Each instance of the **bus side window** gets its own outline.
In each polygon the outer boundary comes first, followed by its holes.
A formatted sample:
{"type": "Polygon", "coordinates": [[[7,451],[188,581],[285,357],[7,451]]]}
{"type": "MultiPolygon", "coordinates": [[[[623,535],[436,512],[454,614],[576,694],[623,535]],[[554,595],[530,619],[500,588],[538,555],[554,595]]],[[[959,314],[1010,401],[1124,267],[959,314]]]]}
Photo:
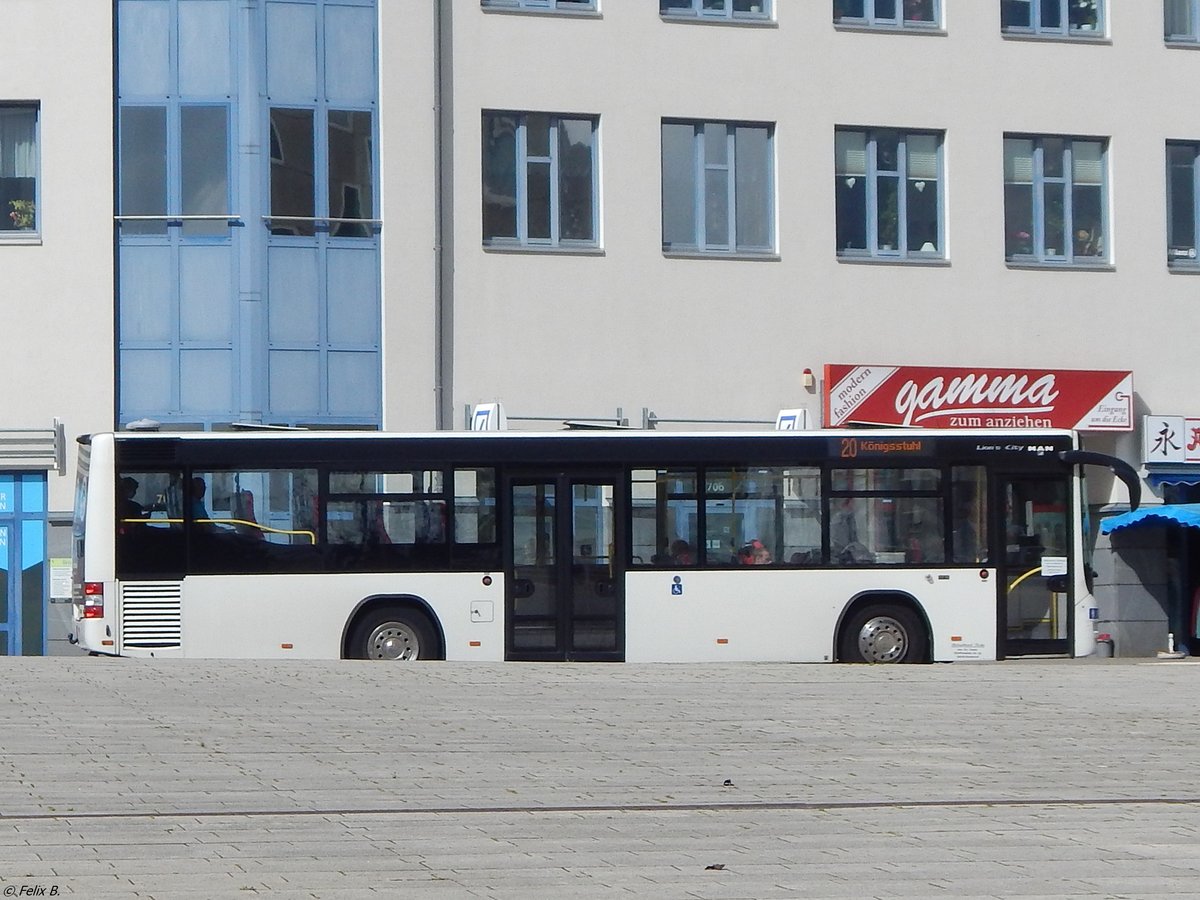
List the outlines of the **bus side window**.
{"type": "Polygon", "coordinates": [[[984,564],[989,561],[987,534],[987,510],[986,469],[981,466],[962,466],[953,468],[951,491],[952,529],[951,534],[953,563],[984,564]]]}
{"type": "Polygon", "coordinates": [[[119,577],[183,577],[184,551],[181,490],[182,471],[136,471],[122,470],[118,475],[116,488],[115,533],[117,573],[119,577]]]}
{"type": "Polygon", "coordinates": [[[647,565],[657,567],[690,566],[699,563],[698,544],[698,519],[697,472],[693,469],[636,469],[631,472],[630,482],[632,501],[633,534],[631,566],[647,565]]]}

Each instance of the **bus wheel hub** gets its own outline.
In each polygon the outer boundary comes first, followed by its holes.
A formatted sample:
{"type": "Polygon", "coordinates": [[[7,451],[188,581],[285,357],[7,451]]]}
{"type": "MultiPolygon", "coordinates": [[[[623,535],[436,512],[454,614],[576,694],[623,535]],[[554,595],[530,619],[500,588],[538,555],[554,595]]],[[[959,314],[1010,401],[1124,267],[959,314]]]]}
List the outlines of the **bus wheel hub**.
{"type": "Polygon", "coordinates": [[[864,659],[871,662],[894,662],[904,657],[908,646],[908,637],[902,625],[896,620],[889,617],[879,616],[865,622],[858,636],[859,648],[864,659]]]}

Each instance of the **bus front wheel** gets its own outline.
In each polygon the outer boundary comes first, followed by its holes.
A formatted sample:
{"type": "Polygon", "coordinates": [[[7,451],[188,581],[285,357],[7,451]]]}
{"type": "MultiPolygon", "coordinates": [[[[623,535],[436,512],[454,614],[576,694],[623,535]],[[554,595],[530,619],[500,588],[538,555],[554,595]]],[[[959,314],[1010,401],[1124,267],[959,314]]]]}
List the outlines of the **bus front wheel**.
{"type": "Polygon", "coordinates": [[[436,658],[437,642],[432,628],[423,615],[406,609],[389,608],[369,612],[355,627],[350,645],[351,655],[356,658],[373,660],[404,661],[436,658]]]}
{"type": "Polygon", "coordinates": [[[928,642],[924,627],[918,615],[908,607],[891,604],[877,604],[864,607],[852,614],[843,627],[839,642],[839,660],[845,662],[868,663],[919,663],[927,660],[928,642]]]}

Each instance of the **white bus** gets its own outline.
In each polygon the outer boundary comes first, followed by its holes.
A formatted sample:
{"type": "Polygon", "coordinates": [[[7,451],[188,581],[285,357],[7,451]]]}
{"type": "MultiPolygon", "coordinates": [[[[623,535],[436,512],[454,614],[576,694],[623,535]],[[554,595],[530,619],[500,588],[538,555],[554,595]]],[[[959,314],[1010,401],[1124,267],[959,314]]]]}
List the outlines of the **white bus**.
{"type": "Polygon", "coordinates": [[[1079,449],[1076,435],[1065,431],[964,432],[872,429],[847,431],[690,434],[598,431],[388,434],[315,432],[103,433],[81,438],[74,538],[74,640],[89,652],[132,656],[507,660],[922,662],[1001,658],[1030,654],[1088,655],[1094,649],[1083,464],[1104,464],[1125,481],[1136,508],[1140,482],[1127,463],[1079,449]]]}

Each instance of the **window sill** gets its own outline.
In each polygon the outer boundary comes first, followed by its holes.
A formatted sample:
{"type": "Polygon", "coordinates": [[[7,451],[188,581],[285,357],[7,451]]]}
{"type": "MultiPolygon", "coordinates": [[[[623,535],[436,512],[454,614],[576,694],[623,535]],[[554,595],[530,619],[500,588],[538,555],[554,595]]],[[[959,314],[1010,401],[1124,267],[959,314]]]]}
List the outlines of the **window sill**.
{"type": "Polygon", "coordinates": [[[1104,32],[1095,32],[1083,33],[1073,32],[1068,34],[1058,33],[1042,33],[1020,30],[1001,30],[1001,36],[1006,40],[1079,44],[1112,45],[1112,40],[1104,32]]]}
{"type": "Polygon", "coordinates": [[[14,231],[0,231],[0,245],[42,245],[42,236],[40,232],[36,231],[14,231]]]}
{"type": "Polygon", "coordinates": [[[1054,262],[1031,260],[1019,260],[1005,259],[1006,268],[1017,270],[1055,271],[1072,272],[1088,271],[1093,272],[1116,272],[1116,266],[1108,261],[1093,262],[1054,262]]]}
{"type": "Polygon", "coordinates": [[[1194,262],[1168,262],[1167,269],[1170,274],[1187,275],[1200,275],[1200,263],[1194,262]]]}
{"type": "Polygon", "coordinates": [[[660,13],[660,18],[664,23],[679,24],[694,24],[701,25],[747,27],[755,28],[778,27],[776,19],[770,17],[754,18],[727,18],[705,17],[665,13],[660,13]]]}
{"type": "Polygon", "coordinates": [[[487,253],[526,255],[548,255],[601,257],[607,255],[602,247],[595,247],[549,246],[510,244],[484,243],[481,248],[487,253]]]}
{"type": "Polygon", "coordinates": [[[777,253],[771,252],[757,253],[669,249],[664,248],[662,252],[665,258],[674,259],[732,260],[766,262],[777,262],[781,260],[781,256],[777,253]]]}
{"type": "Polygon", "coordinates": [[[838,253],[836,257],[838,263],[876,265],[893,265],[939,267],[950,267],[950,261],[944,257],[920,256],[875,256],[838,253]]]}
{"type": "Polygon", "coordinates": [[[504,6],[482,5],[481,10],[486,14],[510,14],[560,18],[587,18],[598,19],[603,17],[597,8],[578,9],[562,8],[558,9],[538,8],[527,8],[504,6]]]}
{"type": "Polygon", "coordinates": [[[936,36],[946,37],[948,33],[944,27],[938,25],[916,26],[918,25],[906,26],[889,24],[879,25],[855,21],[833,21],[833,27],[838,31],[861,33],[876,33],[936,36]]]}
{"type": "Polygon", "coordinates": [[[1171,49],[1192,50],[1196,50],[1200,49],[1200,37],[1192,36],[1190,37],[1168,37],[1164,39],[1165,46],[1171,49]]]}

